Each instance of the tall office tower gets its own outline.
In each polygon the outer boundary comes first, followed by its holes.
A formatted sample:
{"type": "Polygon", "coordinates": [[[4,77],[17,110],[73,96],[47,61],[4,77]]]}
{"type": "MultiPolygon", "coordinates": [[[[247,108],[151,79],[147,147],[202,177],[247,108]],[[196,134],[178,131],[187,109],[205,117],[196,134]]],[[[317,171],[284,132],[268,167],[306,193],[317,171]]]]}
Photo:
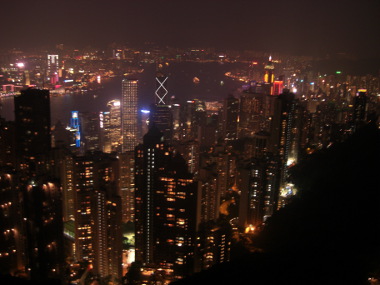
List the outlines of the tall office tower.
{"type": "Polygon", "coordinates": [[[182,140],[198,140],[199,132],[200,128],[206,125],[206,107],[204,102],[195,98],[194,100],[190,100],[185,103],[182,115],[183,129],[182,140]]]}
{"type": "Polygon", "coordinates": [[[239,117],[239,100],[232,95],[229,95],[224,101],[223,109],[222,126],[223,126],[222,133],[222,138],[226,140],[236,140],[237,138],[238,125],[239,117]]]}
{"type": "Polygon", "coordinates": [[[240,97],[239,123],[239,138],[248,137],[252,137],[255,133],[260,131],[264,129],[265,125],[265,112],[264,114],[265,106],[265,101],[266,95],[262,93],[243,92],[240,97]]]}
{"type": "Polygon", "coordinates": [[[353,121],[355,128],[356,128],[365,122],[367,118],[367,112],[368,104],[367,106],[368,101],[367,94],[367,90],[365,89],[359,89],[354,98],[353,103],[354,107],[353,112],[353,121]]]}
{"type": "Polygon", "coordinates": [[[40,157],[46,155],[51,148],[50,108],[50,98],[48,90],[29,89],[21,90],[21,96],[14,96],[15,112],[16,142],[16,151],[21,160],[21,163],[25,163],[22,168],[30,167],[33,170],[38,163],[31,163],[40,157]]]}
{"type": "Polygon", "coordinates": [[[156,74],[156,79],[155,77],[156,82],[155,97],[155,104],[158,105],[168,105],[170,104],[168,96],[167,82],[168,78],[165,74],[160,71],[159,70],[156,74]]]}
{"type": "Polygon", "coordinates": [[[135,155],[134,151],[129,151],[119,155],[120,165],[120,186],[122,205],[122,222],[125,223],[130,222],[134,222],[135,208],[135,197],[134,193],[135,187],[135,180],[134,176],[135,168],[135,155]]]}
{"type": "Polygon", "coordinates": [[[77,260],[87,262],[93,266],[94,273],[104,277],[110,275],[114,278],[121,278],[122,237],[121,226],[121,200],[119,194],[118,179],[119,181],[119,169],[118,160],[112,155],[99,152],[93,152],[83,156],[74,158],[74,170],[73,174],[74,178],[75,200],[75,255],[77,260]]]}
{"type": "Polygon", "coordinates": [[[55,182],[46,176],[39,176],[28,181],[26,186],[21,190],[24,234],[26,243],[25,253],[26,257],[26,270],[31,279],[40,280],[44,280],[50,278],[58,278],[62,276],[63,272],[63,229],[62,206],[61,192],[59,187],[55,182]]]}
{"type": "Polygon", "coordinates": [[[84,146],[84,151],[92,151],[101,150],[101,135],[100,122],[101,116],[99,113],[83,112],[79,112],[79,121],[81,125],[81,138],[83,142],[84,146]]]}
{"type": "Polygon", "coordinates": [[[274,65],[272,61],[272,57],[270,56],[268,61],[264,68],[265,73],[264,76],[264,82],[267,83],[273,83],[274,81],[274,65]]]}
{"type": "Polygon", "coordinates": [[[100,135],[101,147],[102,151],[106,153],[110,153],[111,151],[111,142],[110,117],[110,112],[106,111],[101,111],[99,115],[100,119],[100,135]]]}
{"type": "Polygon", "coordinates": [[[107,106],[109,109],[109,135],[111,146],[111,151],[118,151],[120,146],[122,142],[121,138],[121,105],[120,100],[113,100],[109,102],[108,102],[107,106]]]}
{"type": "Polygon", "coordinates": [[[121,113],[122,141],[122,152],[134,150],[138,143],[138,79],[126,79],[128,78],[122,80],[122,94],[121,109],[121,113]]]}
{"type": "Polygon", "coordinates": [[[76,148],[80,148],[81,146],[81,136],[80,129],[79,116],[79,112],[77,111],[72,111],[72,115],[70,121],[70,129],[72,132],[74,137],[73,139],[73,143],[74,143],[76,148]]]}
{"type": "Polygon", "coordinates": [[[59,56],[57,55],[47,55],[47,75],[49,79],[51,84],[56,84],[59,80],[59,56]]]}
{"type": "Polygon", "coordinates": [[[167,83],[168,77],[159,70],[156,75],[155,103],[151,105],[149,123],[150,128],[154,125],[164,134],[164,138],[167,143],[171,143],[173,136],[173,116],[171,108],[170,101],[168,95],[167,83]]]}
{"type": "Polygon", "coordinates": [[[164,135],[164,141],[170,144],[172,140],[173,134],[173,122],[172,118],[171,105],[156,104],[152,104],[150,110],[149,127],[156,126],[164,135]]]}
{"type": "Polygon", "coordinates": [[[25,273],[25,269],[26,261],[24,253],[25,252],[22,222],[22,214],[19,209],[21,205],[18,195],[20,194],[18,176],[12,169],[12,167],[5,167],[0,169],[0,187],[1,191],[0,200],[0,250],[1,254],[0,261],[0,274],[8,274],[15,275],[22,272],[25,273]]]}
{"type": "Polygon", "coordinates": [[[274,90],[273,86],[274,80],[274,65],[272,61],[272,57],[270,56],[268,61],[264,68],[264,82],[270,85],[270,95],[274,95],[274,90]]]}
{"type": "Polygon", "coordinates": [[[257,226],[261,224],[269,217],[273,214],[277,207],[279,192],[280,165],[278,159],[272,155],[268,154],[262,156],[259,158],[253,158],[239,170],[238,187],[241,193],[239,207],[239,222],[240,226],[247,227],[250,225],[257,226]]]}
{"type": "Polygon", "coordinates": [[[273,86],[273,94],[270,95],[280,95],[282,93],[283,89],[283,81],[274,81],[273,86]]]}
{"type": "Polygon", "coordinates": [[[154,125],[145,136],[143,143],[136,148],[135,193],[135,219],[136,261],[140,261],[145,269],[150,268],[166,272],[166,280],[175,280],[187,275],[193,271],[193,261],[195,225],[196,186],[183,158],[178,154],[174,156],[169,150],[163,139],[163,134],[154,125]]]}

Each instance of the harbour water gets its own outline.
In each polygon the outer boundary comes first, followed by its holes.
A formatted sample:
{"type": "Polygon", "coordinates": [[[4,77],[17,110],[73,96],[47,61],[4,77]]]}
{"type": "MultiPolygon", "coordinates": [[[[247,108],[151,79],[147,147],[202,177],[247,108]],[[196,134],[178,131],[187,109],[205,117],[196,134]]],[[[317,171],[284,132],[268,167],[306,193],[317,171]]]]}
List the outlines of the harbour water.
{"type": "MultiPolygon", "coordinates": [[[[229,94],[233,94],[242,84],[241,82],[232,80],[224,75],[227,71],[245,66],[240,63],[219,63],[215,62],[211,63],[183,62],[179,63],[172,63],[165,69],[169,78],[167,82],[167,87],[169,92],[169,96],[175,96],[180,103],[197,98],[197,99],[213,101],[221,100],[229,94]],[[200,80],[194,80],[195,77],[200,80]]],[[[65,126],[69,122],[71,111],[75,110],[82,112],[94,112],[105,111],[107,103],[114,99],[120,99],[121,95],[121,77],[114,77],[103,83],[103,88],[96,91],[91,91],[81,94],[71,94],[51,96],[51,120],[53,125],[60,120],[65,126]]],[[[149,105],[154,102],[155,80],[155,64],[146,64],[141,67],[145,70],[136,76],[139,81],[139,108],[144,109],[149,108],[149,105]]],[[[0,111],[0,116],[8,120],[14,120],[14,109],[13,98],[2,98],[1,103],[2,107],[0,111]]]]}

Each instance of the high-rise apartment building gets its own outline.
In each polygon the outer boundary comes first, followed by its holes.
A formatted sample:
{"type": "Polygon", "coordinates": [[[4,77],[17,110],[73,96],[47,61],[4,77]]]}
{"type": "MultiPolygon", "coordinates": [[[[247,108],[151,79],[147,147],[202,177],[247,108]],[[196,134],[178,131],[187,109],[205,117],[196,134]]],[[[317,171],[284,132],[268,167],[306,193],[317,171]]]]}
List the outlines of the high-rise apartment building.
{"type": "MultiPolygon", "coordinates": [[[[296,127],[295,121],[296,117],[296,104],[295,95],[286,88],[281,95],[275,97],[274,115],[272,120],[271,133],[268,150],[274,154],[279,156],[281,172],[280,177],[280,182],[279,186],[281,191],[286,188],[286,183],[288,172],[288,165],[292,159],[291,158],[291,154],[293,150],[297,149],[294,144],[299,132],[296,127]]],[[[283,206],[284,202],[281,198],[279,201],[279,206],[283,206]]]]}
{"type": "Polygon", "coordinates": [[[74,158],[74,169],[75,209],[75,255],[77,260],[87,262],[92,265],[95,274],[98,274],[103,277],[110,275],[115,278],[121,278],[121,258],[122,254],[121,227],[121,200],[118,189],[119,171],[118,161],[113,155],[97,152],[74,158]]]}
{"type": "Polygon", "coordinates": [[[196,186],[184,160],[179,154],[173,155],[164,142],[163,135],[154,125],[144,137],[144,142],[136,148],[135,210],[135,218],[136,260],[142,262],[144,269],[162,270],[166,272],[166,280],[175,280],[187,275],[193,271],[193,261],[195,230],[195,222],[196,186]]]}
{"type": "Polygon", "coordinates": [[[81,128],[81,139],[84,145],[84,151],[90,151],[101,150],[101,138],[100,134],[101,134],[100,128],[101,124],[100,125],[102,115],[101,113],[93,112],[79,112],[79,120],[81,128]]]}
{"type": "Polygon", "coordinates": [[[229,95],[224,101],[223,110],[222,127],[223,125],[222,134],[222,135],[225,140],[236,140],[237,138],[238,127],[239,109],[239,100],[232,95],[229,95]]]}
{"type": "Polygon", "coordinates": [[[1,210],[0,219],[0,251],[1,255],[0,262],[1,273],[14,275],[20,272],[25,273],[26,269],[25,246],[23,240],[23,226],[22,214],[19,209],[21,204],[18,196],[20,193],[19,182],[16,172],[15,174],[11,167],[7,168],[2,167],[0,170],[0,190],[1,188],[0,203],[1,210]]]}
{"type": "Polygon", "coordinates": [[[22,168],[30,167],[33,168],[39,163],[35,163],[36,159],[47,154],[51,147],[50,109],[50,101],[49,90],[30,89],[21,90],[21,95],[14,97],[15,109],[16,146],[16,150],[21,163],[26,163],[22,168]]]}
{"type": "Polygon", "coordinates": [[[126,78],[122,80],[122,89],[121,112],[121,119],[122,133],[122,152],[130,151],[134,149],[138,143],[138,80],[136,79],[126,78]]]}
{"type": "Polygon", "coordinates": [[[135,209],[135,197],[134,193],[135,187],[135,178],[134,174],[135,170],[135,151],[130,151],[119,154],[120,168],[120,189],[122,204],[122,219],[123,223],[132,222],[134,221],[135,209]]]}
{"type": "Polygon", "coordinates": [[[250,225],[256,226],[260,225],[269,217],[273,214],[277,207],[277,203],[279,194],[279,190],[280,166],[278,158],[269,154],[261,155],[261,158],[253,158],[243,167],[239,169],[238,187],[240,191],[241,195],[239,207],[239,222],[242,227],[246,227],[250,225]]]}
{"type": "Polygon", "coordinates": [[[20,193],[22,197],[23,226],[25,242],[26,270],[31,279],[40,280],[45,280],[49,278],[58,278],[63,276],[63,229],[62,206],[61,192],[58,184],[47,176],[41,176],[29,180],[20,193]]]}

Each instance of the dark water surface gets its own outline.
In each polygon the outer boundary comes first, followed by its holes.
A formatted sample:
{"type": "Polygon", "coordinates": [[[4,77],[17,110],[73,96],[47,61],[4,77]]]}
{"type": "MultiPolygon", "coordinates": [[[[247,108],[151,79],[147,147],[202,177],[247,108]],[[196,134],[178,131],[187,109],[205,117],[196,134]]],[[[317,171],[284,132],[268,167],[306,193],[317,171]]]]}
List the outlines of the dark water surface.
{"type": "MultiPolygon", "coordinates": [[[[241,82],[232,80],[224,76],[225,72],[244,67],[244,65],[239,63],[206,63],[184,62],[171,64],[165,69],[169,77],[167,83],[167,87],[169,92],[169,96],[175,96],[181,103],[191,99],[197,99],[213,101],[216,100],[221,100],[229,94],[234,92],[242,85],[241,82]],[[199,83],[195,84],[192,79],[195,77],[199,78],[199,83]]],[[[104,82],[104,88],[94,92],[90,92],[83,94],[70,94],[51,97],[51,112],[52,124],[55,124],[59,119],[65,126],[69,122],[71,111],[76,110],[82,112],[97,112],[107,110],[107,102],[121,97],[121,82],[122,78],[117,77],[104,82]]],[[[154,102],[155,80],[155,64],[147,64],[143,66],[144,72],[138,75],[139,83],[139,105],[141,109],[148,109],[150,104],[154,102]]],[[[0,115],[8,120],[14,120],[14,109],[13,98],[7,98],[1,100],[2,106],[0,115]]]]}

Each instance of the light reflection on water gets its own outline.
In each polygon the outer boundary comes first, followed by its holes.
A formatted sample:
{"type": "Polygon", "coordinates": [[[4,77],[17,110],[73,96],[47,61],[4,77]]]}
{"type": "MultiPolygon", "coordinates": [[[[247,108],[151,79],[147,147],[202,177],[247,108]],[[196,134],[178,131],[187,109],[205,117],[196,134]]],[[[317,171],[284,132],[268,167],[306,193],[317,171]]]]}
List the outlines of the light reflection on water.
{"type": "MultiPolygon", "coordinates": [[[[170,96],[176,95],[180,103],[190,99],[198,98],[204,100],[220,100],[226,97],[235,90],[240,87],[241,83],[224,77],[225,72],[245,66],[239,63],[227,63],[229,64],[208,63],[182,62],[184,63],[174,63],[169,66],[166,71],[169,77],[167,86],[169,91],[170,96]],[[196,85],[193,81],[194,77],[199,78],[200,82],[196,85]],[[219,84],[222,80],[224,84],[219,84]]],[[[71,111],[75,110],[82,112],[94,112],[105,111],[107,102],[116,99],[120,99],[121,93],[121,78],[113,78],[104,83],[104,88],[94,92],[93,91],[82,94],[70,94],[58,96],[51,96],[51,114],[52,124],[61,121],[64,125],[69,122],[71,111]]],[[[139,102],[140,108],[148,108],[154,99],[155,82],[154,78],[155,74],[155,64],[148,64],[143,66],[144,72],[138,75],[139,83],[139,102]]],[[[0,115],[8,120],[14,120],[14,109],[13,98],[6,98],[1,100],[2,108],[0,115]]]]}

